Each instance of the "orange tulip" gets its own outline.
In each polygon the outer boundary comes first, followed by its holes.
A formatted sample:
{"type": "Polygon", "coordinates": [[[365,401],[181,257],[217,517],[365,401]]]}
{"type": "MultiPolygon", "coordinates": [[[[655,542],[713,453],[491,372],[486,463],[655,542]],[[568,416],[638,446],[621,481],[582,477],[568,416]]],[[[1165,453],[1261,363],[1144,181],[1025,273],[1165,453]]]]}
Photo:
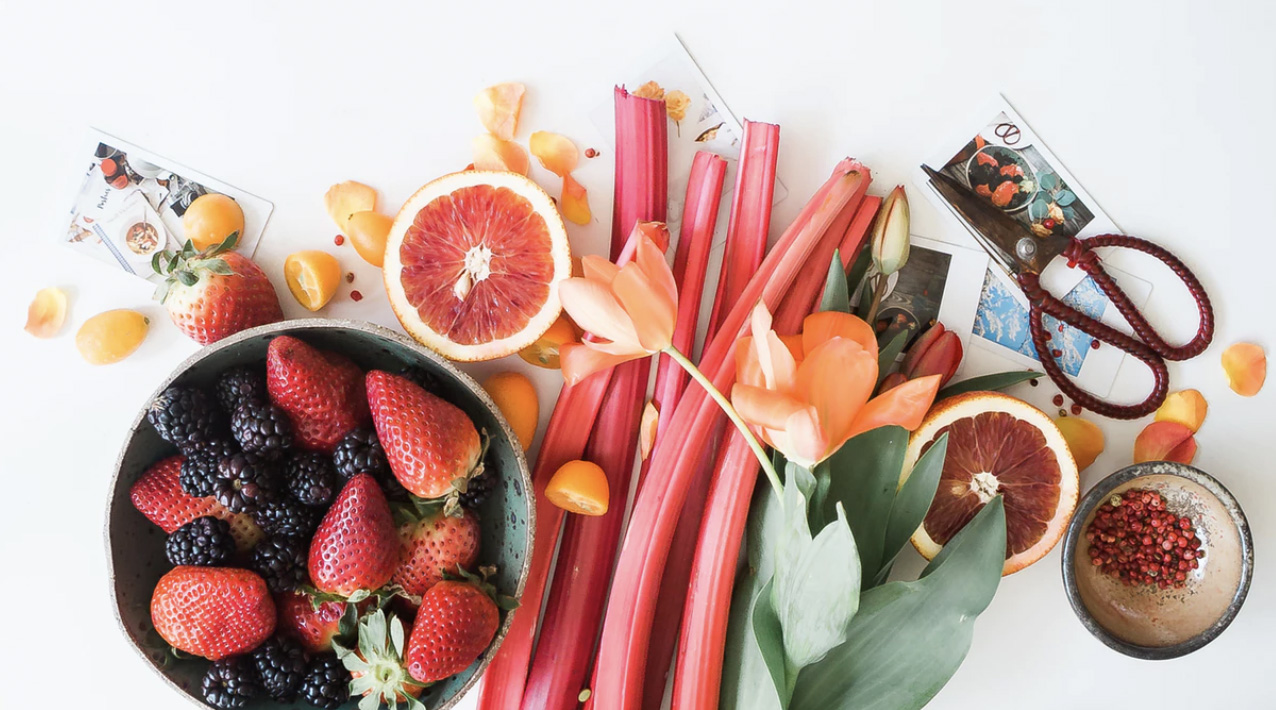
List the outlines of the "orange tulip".
{"type": "Polygon", "coordinates": [[[657,241],[668,244],[667,229],[662,223],[638,223],[631,238],[633,259],[619,266],[597,256],[585,256],[582,260],[583,277],[566,279],[559,287],[564,308],[576,323],[593,336],[583,342],[563,345],[560,349],[560,360],[566,384],[575,384],[592,374],[624,362],[656,354],[671,346],[677,315],[677,287],[670,268],[657,241]]]}
{"type": "Polygon", "coordinates": [[[886,425],[898,425],[910,430],[919,427],[939,388],[941,376],[935,375],[907,381],[870,400],[878,375],[878,349],[873,328],[856,316],[834,312],[819,312],[806,317],[800,338],[781,338],[771,328],[771,315],[760,302],[752,313],[752,337],[743,337],[737,347],[737,382],[732,391],[732,403],[742,418],[757,430],[759,437],[797,464],[810,467],[829,457],[854,435],[886,425]]]}

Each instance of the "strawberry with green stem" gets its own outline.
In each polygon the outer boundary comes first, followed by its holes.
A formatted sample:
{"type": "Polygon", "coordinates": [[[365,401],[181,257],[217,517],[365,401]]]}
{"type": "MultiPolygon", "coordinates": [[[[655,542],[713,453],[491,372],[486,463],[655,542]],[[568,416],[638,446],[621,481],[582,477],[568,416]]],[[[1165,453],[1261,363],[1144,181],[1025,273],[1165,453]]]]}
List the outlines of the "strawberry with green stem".
{"type": "Polygon", "coordinates": [[[460,569],[463,579],[438,582],[423,595],[408,644],[406,657],[408,671],[415,680],[426,684],[441,681],[465,670],[488,648],[500,624],[500,610],[516,608],[518,602],[508,597],[498,596],[494,586],[486,580],[496,571],[491,567],[483,567],[481,578],[460,569]]]}
{"type": "Polygon", "coordinates": [[[396,509],[396,519],[401,521],[398,529],[400,542],[400,562],[391,580],[410,595],[419,596],[444,579],[445,573],[460,568],[471,568],[478,560],[481,532],[477,516],[471,511],[463,511],[460,516],[446,515],[442,506],[423,504],[411,509],[405,505],[396,509]]]}
{"type": "Polygon", "coordinates": [[[357,633],[357,648],[347,648],[339,642],[333,643],[337,656],[352,674],[351,695],[364,695],[359,704],[360,710],[374,710],[382,704],[396,709],[399,702],[404,702],[410,710],[426,710],[426,706],[417,699],[426,685],[413,679],[408,673],[405,662],[406,639],[412,634],[412,625],[393,614],[387,615],[384,610],[380,609],[366,615],[359,621],[357,633]]]}
{"type": "Polygon", "coordinates": [[[245,329],[283,320],[283,313],[276,292],[263,270],[250,259],[232,250],[238,241],[238,233],[234,233],[221,243],[197,252],[189,239],[177,253],[165,250],[157,253],[152,260],[152,269],[165,278],[156,291],[155,298],[164,304],[173,322],[189,337],[204,346],[245,329]]]}
{"type": "Polygon", "coordinates": [[[370,418],[362,371],[354,362],[337,353],[320,350],[295,337],[281,335],[270,342],[267,351],[267,388],[271,401],[286,412],[292,422],[297,443],[302,448],[332,454],[337,445],[348,433],[368,423],[370,418]]]}

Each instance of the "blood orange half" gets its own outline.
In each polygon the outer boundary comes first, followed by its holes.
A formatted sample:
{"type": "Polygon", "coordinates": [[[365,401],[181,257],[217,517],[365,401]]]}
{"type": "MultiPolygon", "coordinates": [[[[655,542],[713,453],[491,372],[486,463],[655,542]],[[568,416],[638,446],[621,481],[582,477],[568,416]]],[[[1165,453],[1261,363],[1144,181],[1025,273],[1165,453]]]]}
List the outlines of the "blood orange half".
{"type": "Polygon", "coordinates": [[[1046,555],[1062,536],[1077,503],[1079,491],[1078,469],[1061,433],[1047,415],[1023,401],[999,393],[976,392],[945,399],[936,405],[910,439],[901,481],[906,479],[917,461],[942,434],[948,433],[947,453],[935,499],[911,542],[929,560],[996,494],[1004,495],[1007,530],[1007,549],[1003,575],[1021,570],[1046,555]]]}
{"type": "Polygon", "coordinates": [[[511,354],[535,342],[554,323],[561,311],[557,284],[571,275],[571,256],[564,224],[550,196],[528,178],[508,172],[468,171],[446,175],[422,187],[404,205],[389,231],[383,267],[387,295],[397,316],[409,335],[450,359],[465,361],[489,360],[511,354]]]}

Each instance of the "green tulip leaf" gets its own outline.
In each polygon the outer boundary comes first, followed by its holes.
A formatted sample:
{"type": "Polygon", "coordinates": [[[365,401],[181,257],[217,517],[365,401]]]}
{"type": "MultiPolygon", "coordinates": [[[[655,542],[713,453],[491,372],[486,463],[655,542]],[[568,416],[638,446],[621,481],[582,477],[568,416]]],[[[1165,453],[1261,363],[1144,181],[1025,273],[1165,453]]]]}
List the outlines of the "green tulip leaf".
{"type": "Polygon", "coordinates": [[[1044,374],[1033,371],[1025,370],[1023,371],[1011,371],[974,377],[950,384],[939,391],[935,397],[936,402],[949,397],[975,391],[989,391],[1002,390],[1019,383],[1041,378],[1044,374]]]}
{"type": "Polygon", "coordinates": [[[848,641],[800,673],[790,707],[794,710],[917,710],[925,706],[953,675],[969,651],[975,618],[990,604],[1000,580],[1005,551],[1005,511],[1000,495],[983,508],[945,547],[917,581],[889,583],[863,593],[859,611],[848,628],[848,641]]]}
{"type": "Polygon", "coordinates": [[[877,385],[881,383],[894,367],[895,361],[904,348],[906,343],[913,331],[910,327],[896,334],[879,352],[879,369],[877,385]]]}
{"type": "Polygon", "coordinates": [[[863,581],[872,581],[883,566],[886,534],[909,438],[908,432],[900,426],[886,426],[865,432],[852,438],[820,466],[826,468],[829,488],[824,504],[823,517],[832,521],[837,515],[834,506],[839,503],[843,506],[858,549],[863,581]]]}
{"type": "Polygon", "coordinates": [[[922,522],[930,507],[938,486],[946,456],[948,437],[946,432],[921,456],[896,494],[887,523],[882,563],[875,578],[875,585],[883,583],[888,575],[896,557],[922,522]]]}
{"type": "Polygon", "coordinates": [[[846,275],[849,291],[853,292],[861,286],[872,263],[871,254],[871,249],[867,248],[863,248],[856,259],[852,264],[846,275]]]}
{"type": "MultiPolygon", "coordinates": [[[[769,580],[773,573],[774,541],[783,522],[782,504],[769,487],[760,485],[755,490],[747,528],[747,565],[736,581],[730,612],[721,685],[720,706],[723,710],[780,710],[779,695],[772,690],[774,686],[755,635],[753,620],[755,604],[763,580],[769,580]]],[[[783,470],[782,458],[777,469],[783,470]]]]}
{"type": "Polygon", "coordinates": [[[836,249],[830,263],[825,286],[819,309],[821,311],[831,311],[845,313],[850,313],[850,300],[847,276],[842,267],[840,254],[836,249]]]}
{"type": "Polygon", "coordinates": [[[755,641],[778,699],[781,710],[788,707],[792,695],[793,687],[798,669],[791,669],[787,660],[782,622],[772,604],[775,596],[774,577],[763,585],[753,603],[752,622],[755,641]]]}

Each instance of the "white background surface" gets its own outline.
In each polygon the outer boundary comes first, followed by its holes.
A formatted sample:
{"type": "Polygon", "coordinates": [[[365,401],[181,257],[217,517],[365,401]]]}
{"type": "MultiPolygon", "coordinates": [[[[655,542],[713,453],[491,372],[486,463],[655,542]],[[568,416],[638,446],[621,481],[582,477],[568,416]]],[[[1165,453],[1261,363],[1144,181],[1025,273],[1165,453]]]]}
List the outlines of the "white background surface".
{"type": "MultiPolygon", "coordinates": [[[[1213,644],[1183,660],[1153,663],[1130,660],[1106,649],[1076,622],[1063,594],[1057,553],[1005,581],[979,624],[970,657],[930,707],[1059,709],[1148,702],[1190,707],[1270,708],[1271,636],[1276,629],[1276,593],[1266,551],[1276,545],[1270,445],[1274,388],[1248,401],[1229,393],[1217,360],[1224,345],[1243,338],[1272,346],[1272,197],[1276,190],[1276,47],[1268,3],[912,3],[734,4],[726,13],[685,0],[626,3],[360,3],[43,3],[0,0],[0,156],[0,236],[5,247],[0,289],[3,497],[0,507],[0,591],[7,641],[0,649],[6,708],[68,695],[99,707],[178,707],[183,701],[156,680],[117,630],[110,611],[101,528],[111,468],[128,424],[158,381],[196,346],[176,333],[144,283],[47,243],[60,232],[82,167],[76,152],[91,124],[274,201],[277,207],[257,255],[275,282],[290,317],[304,315],[281,283],[282,258],[301,247],[334,250],[368,298],[356,305],[342,293],[326,314],[394,324],[372,269],[330,242],[335,232],[320,203],[327,185],[351,177],[375,185],[391,211],[421,183],[469,163],[468,140],[480,131],[469,102],[478,88],[503,80],[523,80],[529,88],[520,137],[538,128],[561,131],[587,147],[598,139],[587,115],[654,37],[677,31],[736,115],[782,124],[780,174],[793,195],[776,210],[774,237],[840,156],[852,154],[873,167],[877,194],[900,181],[955,120],[963,120],[993,92],[1003,92],[1125,231],[1164,243],[1195,268],[1217,302],[1217,344],[1194,362],[1171,366],[1175,386],[1200,388],[1212,406],[1200,439],[1198,465],[1222,479],[1246,507],[1259,556],[1250,599],[1233,626],[1213,644]],[[129,361],[99,369],[82,363],[72,334],[90,314],[119,307],[139,308],[153,317],[152,335],[129,361]],[[20,331],[32,293],[53,284],[73,294],[68,326],[57,340],[37,341],[20,331]]],[[[595,227],[572,232],[578,251],[599,252],[607,233],[611,172],[607,149],[578,174],[592,195],[595,227]]],[[[1083,477],[1084,486],[1128,462],[1137,424],[1104,423],[1109,450],[1083,477]]],[[[1152,300],[1154,321],[1183,337],[1196,327],[1179,291],[1159,283],[1152,300]]],[[[954,234],[927,202],[913,195],[915,232],[936,238],[954,234]]],[[[1129,365],[1117,392],[1139,398],[1137,365],[1129,365]]],[[[541,372],[538,382],[545,410],[557,390],[553,373],[541,372]]],[[[476,374],[508,366],[472,367],[476,374]]]]}

